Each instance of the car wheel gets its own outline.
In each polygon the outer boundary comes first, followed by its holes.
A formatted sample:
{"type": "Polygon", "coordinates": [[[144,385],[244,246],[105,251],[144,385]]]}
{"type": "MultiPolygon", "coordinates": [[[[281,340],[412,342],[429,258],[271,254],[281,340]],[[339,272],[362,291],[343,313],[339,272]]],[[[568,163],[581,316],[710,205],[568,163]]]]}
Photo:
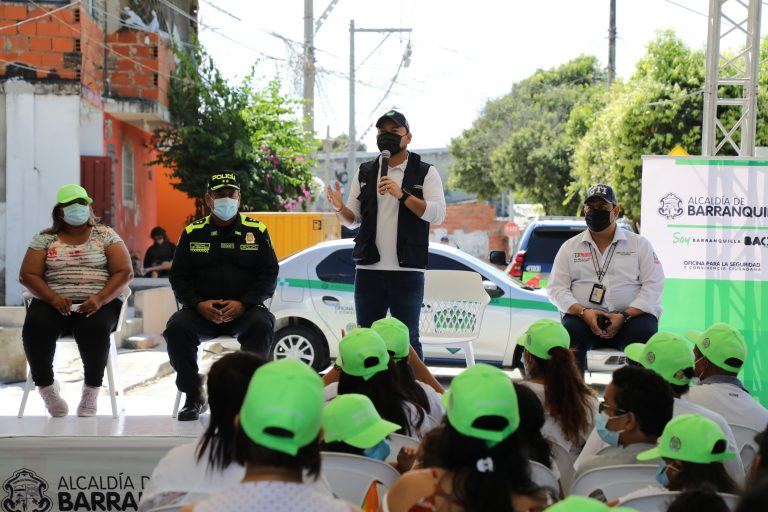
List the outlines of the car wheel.
{"type": "Polygon", "coordinates": [[[293,358],[299,360],[310,366],[317,371],[325,370],[329,363],[328,352],[322,335],[307,326],[299,325],[292,325],[282,328],[276,333],[271,355],[272,359],[293,358]]]}

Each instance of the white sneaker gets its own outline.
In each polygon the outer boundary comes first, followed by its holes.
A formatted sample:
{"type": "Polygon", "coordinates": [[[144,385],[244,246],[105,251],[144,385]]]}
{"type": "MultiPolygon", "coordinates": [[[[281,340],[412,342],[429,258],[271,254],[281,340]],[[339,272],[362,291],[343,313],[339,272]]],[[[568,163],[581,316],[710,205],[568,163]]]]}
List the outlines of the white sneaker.
{"type": "Polygon", "coordinates": [[[53,417],[62,417],[68,415],[68,405],[61,397],[59,393],[60,387],[58,382],[54,381],[52,385],[37,388],[44,402],[48,413],[53,417]]]}
{"type": "Polygon", "coordinates": [[[84,385],[83,387],[81,400],[77,410],[77,416],[82,417],[88,417],[95,416],[97,412],[97,401],[101,388],[99,387],[93,387],[84,385]]]}

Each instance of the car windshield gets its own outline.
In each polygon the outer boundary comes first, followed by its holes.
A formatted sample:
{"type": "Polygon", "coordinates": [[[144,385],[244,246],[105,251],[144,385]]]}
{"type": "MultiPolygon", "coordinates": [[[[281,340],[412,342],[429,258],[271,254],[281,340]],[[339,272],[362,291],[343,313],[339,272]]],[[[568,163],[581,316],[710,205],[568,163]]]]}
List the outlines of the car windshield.
{"type": "Polygon", "coordinates": [[[527,246],[525,257],[526,262],[550,264],[554,262],[555,257],[558,251],[564,242],[576,235],[581,231],[577,229],[571,229],[567,230],[537,230],[533,232],[527,246]]]}
{"type": "MultiPolygon", "coordinates": [[[[468,263],[470,263],[478,267],[482,275],[487,278],[492,278],[500,282],[509,282],[509,276],[504,272],[491,265],[487,262],[480,259],[472,255],[462,251],[461,254],[460,259],[468,263]]],[[[443,254],[435,250],[434,246],[430,246],[430,251],[437,254],[443,254]]]]}

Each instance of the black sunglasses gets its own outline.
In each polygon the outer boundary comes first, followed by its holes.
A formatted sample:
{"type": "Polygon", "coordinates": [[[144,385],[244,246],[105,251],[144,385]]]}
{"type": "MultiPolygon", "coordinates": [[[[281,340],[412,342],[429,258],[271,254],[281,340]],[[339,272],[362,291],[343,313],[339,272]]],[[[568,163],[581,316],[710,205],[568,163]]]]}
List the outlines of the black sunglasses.
{"type": "Polygon", "coordinates": [[[599,411],[600,413],[604,413],[606,409],[610,409],[614,411],[619,414],[627,414],[629,411],[624,410],[614,406],[609,405],[604,402],[600,402],[599,407],[599,411]]]}

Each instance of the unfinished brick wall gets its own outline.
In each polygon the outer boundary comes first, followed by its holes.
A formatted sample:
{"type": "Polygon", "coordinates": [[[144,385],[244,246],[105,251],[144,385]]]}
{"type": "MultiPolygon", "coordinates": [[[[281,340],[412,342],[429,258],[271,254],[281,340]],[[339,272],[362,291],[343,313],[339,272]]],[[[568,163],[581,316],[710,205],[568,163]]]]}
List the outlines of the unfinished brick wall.
{"type": "Polygon", "coordinates": [[[9,26],[26,19],[44,16],[24,24],[10,27],[0,32],[0,76],[7,75],[9,63],[17,63],[36,68],[36,71],[18,68],[17,73],[28,79],[57,79],[81,81],[85,87],[98,94],[102,93],[104,49],[99,43],[104,44],[104,35],[99,25],[84,11],[78,5],[58,11],[50,15],[44,15],[61,6],[57,5],[39,7],[26,3],[10,3],[2,2],[0,6],[0,26],[9,26]]]}
{"type": "Polygon", "coordinates": [[[157,101],[167,106],[168,77],[172,71],[174,62],[171,48],[168,42],[156,34],[123,28],[108,36],[108,45],[113,51],[108,58],[110,93],[117,96],[128,98],[138,98],[157,101]]]}
{"type": "MultiPolygon", "coordinates": [[[[455,232],[460,231],[467,234],[478,232],[487,232],[489,250],[506,250],[505,236],[502,230],[506,222],[496,219],[496,213],[493,207],[486,202],[480,201],[448,204],[445,220],[442,224],[431,228],[431,235],[437,230],[447,231],[449,237],[455,232]]],[[[476,255],[486,260],[488,255],[476,255]]]]}

